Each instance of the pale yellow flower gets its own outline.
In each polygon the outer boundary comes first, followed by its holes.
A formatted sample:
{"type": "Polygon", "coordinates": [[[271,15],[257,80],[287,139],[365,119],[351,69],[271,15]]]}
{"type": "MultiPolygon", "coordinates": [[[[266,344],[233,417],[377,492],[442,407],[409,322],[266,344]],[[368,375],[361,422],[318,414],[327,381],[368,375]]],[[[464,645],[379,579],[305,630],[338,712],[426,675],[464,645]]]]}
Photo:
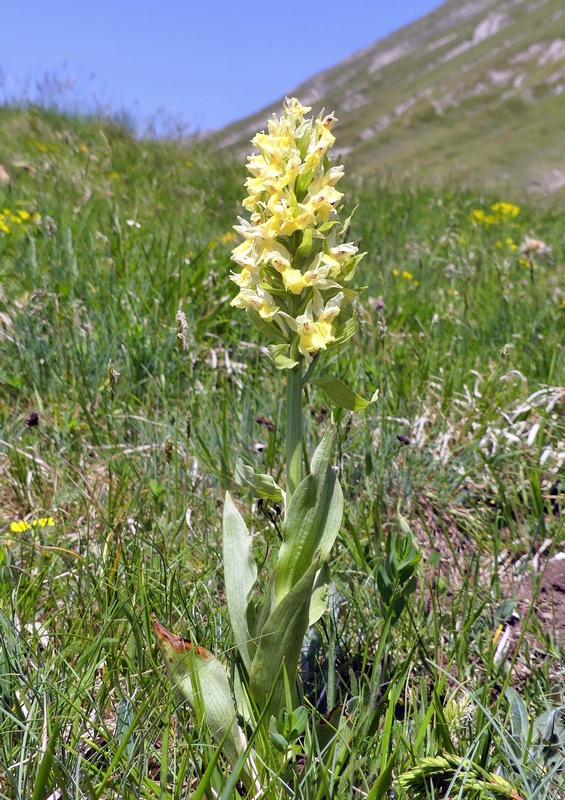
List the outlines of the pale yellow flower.
{"type": "Polygon", "coordinates": [[[231,305],[240,308],[254,308],[262,318],[269,321],[272,320],[279,310],[271,295],[260,287],[254,291],[253,289],[243,288],[237,296],[231,301],[231,305]]]}
{"type": "Polygon", "coordinates": [[[285,289],[293,294],[301,294],[302,290],[306,288],[310,285],[308,281],[307,276],[297,269],[288,268],[282,271],[282,277],[285,289]]]}
{"type": "Polygon", "coordinates": [[[342,303],[344,299],[344,293],[339,293],[325,303],[319,290],[314,290],[312,299],[307,305],[303,313],[294,319],[286,314],[281,314],[288,326],[299,335],[298,348],[307,363],[311,363],[313,355],[321,350],[325,350],[335,339],[334,331],[332,323],[335,318],[340,312],[342,303]]]}
{"type": "Polygon", "coordinates": [[[250,288],[256,284],[257,279],[250,270],[245,268],[239,273],[232,273],[230,276],[233,281],[241,288],[250,288]]]}

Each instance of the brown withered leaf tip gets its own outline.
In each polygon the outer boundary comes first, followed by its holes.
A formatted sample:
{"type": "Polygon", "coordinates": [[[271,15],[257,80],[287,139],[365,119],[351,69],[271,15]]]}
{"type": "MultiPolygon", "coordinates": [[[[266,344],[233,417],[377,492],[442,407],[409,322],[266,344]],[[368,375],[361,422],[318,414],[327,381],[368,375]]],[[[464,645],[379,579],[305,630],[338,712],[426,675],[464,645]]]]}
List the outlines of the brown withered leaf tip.
{"type": "MultiPolygon", "coordinates": [[[[158,620],[154,620],[153,625],[156,637],[159,643],[165,641],[177,652],[186,652],[195,651],[201,658],[208,659],[211,657],[211,653],[205,648],[194,644],[188,640],[181,637],[167,630],[158,620]]],[[[170,657],[168,660],[173,661],[170,657]]]]}

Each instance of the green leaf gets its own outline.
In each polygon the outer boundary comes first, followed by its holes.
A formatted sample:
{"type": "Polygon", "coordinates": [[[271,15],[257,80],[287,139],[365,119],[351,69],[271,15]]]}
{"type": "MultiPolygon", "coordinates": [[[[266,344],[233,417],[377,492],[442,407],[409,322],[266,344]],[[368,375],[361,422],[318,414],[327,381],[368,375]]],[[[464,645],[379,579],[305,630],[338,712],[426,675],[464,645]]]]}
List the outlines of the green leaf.
{"type": "Polygon", "coordinates": [[[307,571],[314,560],[324,561],[328,556],[340,529],[343,513],[343,493],[330,463],[335,441],[336,427],[333,421],[326,431],[312,459],[310,474],[300,482],[292,496],[282,528],[283,543],[280,549],[275,571],[275,596],[277,605],[307,571]]]}
{"type": "Polygon", "coordinates": [[[306,191],[311,181],[312,177],[312,173],[305,173],[297,177],[295,184],[295,193],[296,197],[302,199],[302,196],[306,191]]]}
{"type": "Polygon", "coordinates": [[[277,325],[262,318],[254,308],[248,307],[246,311],[248,317],[254,326],[258,328],[262,333],[270,338],[274,338],[280,341],[286,341],[281,329],[277,325]]]}
{"type": "Polygon", "coordinates": [[[355,206],[352,211],[350,215],[346,218],[340,226],[337,233],[337,237],[340,238],[345,236],[348,234],[352,219],[358,207],[359,206],[355,206]]]}
{"type": "Polygon", "coordinates": [[[399,749],[399,744],[397,743],[394,750],[390,756],[386,764],[381,771],[367,796],[367,800],[381,800],[390,788],[392,781],[392,775],[397,759],[397,752],[399,749]]]}
{"type": "Polygon", "coordinates": [[[309,614],[309,626],[314,625],[323,615],[327,609],[329,593],[330,575],[329,566],[324,562],[316,578],[310,603],[309,614]]]}
{"type": "Polygon", "coordinates": [[[240,732],[237,724],[236,713],[226,670],[216,657],[204,648],[193,644],[166,630],[157,620],[154,624],[154,631],[160,648],[164,656],[173,686],[188,703],[195,713],[199,721],[206,723],[214,739],[218,744],[222,742],[224,754],[231,764],[235,764],[242,751],[240,732]]]}
{"type": "Polygon", "coordinates": [[[409,537],[412,542],[413,539],[413,535],[409,524],[405,517],[404,518],[401,514],[397,514],[397,518],[401,529],[404,534],[409,537]]]}
{"type": "Polygon", "coordinates": [[[252,467],[245,464],[241,458],[237,458],[234,477],[239,486],[250,489],[254,497],[266,499],[276,502],[277,501],[283,500],[283,493],[281,489],[270,475],[262,473],[256,473],[252,467]]]}
{"type": "Polygon", "coordinates": [[[293,741],[302,735],[306,729],[308,722],[308,711],[304,706],[300,706],[291,713],[292,727],[289,734],[289,738],[293,741]]]}
{"type": "Polygon", "coordinates": [[[300,363],[295,360],[289,355],[290,351],[290,344],[280,344],[278,345],[269,345],[268,349],[274,364],[277,369],[292,369],[300,363]]]}
{"type": "Polygon", "coordinates": [[[271,717],[271,721],[269,733],[269,738],[271,742],[277,751],[281,753],[285,753],[289,746],[289,743],[285,737],[281,734],[277,732],[276,727],[276,720],[271,717]]]}
{"type": "Polygon", "coordinates": [[[257,578],[257,566],[252,556],[252,538],[242,517],[232,501],[230,494],[226,493],[223,518],[223,552],[225,587],[229,617],[238,649],[246,668],[250,668],[255,650],[248,624],[248,607],[251,594],[257,578]]]}
{"type": "Polygon", "coordinates": [[[505,691],[505,696],[510,705],[511,741],[516,754],[520,758],[524,758],[527,752],[527,744],[529,736],[530,724],[526,705],[516,690],[512,687],[507,687],[505,691]]]}
{"type": "Polygon", "coordinates": [[[37,774],[35,780],[34,790],[30,800],[42,800],[47,794],[52,785],[51,783],[53,779],[52,770],[56,742],[59,735],[60,723],[56,723],[53,728],[46,745],[37,774]]]}
{"type": "Polygon", "coordinates": [[[297,249],[294,258],[295,262],[296,261],[305,257],[309,254],[312,249],[313,241],[312,228],[306,228],[305,232],[304,230],[302,241],[300,245],[297,249]]]}
{"type": "Polygon", "coordinates": [[[335,227],[339,225],[339,220],[332,220],[334,221],[329,221],[320,225],[317,229],[319,233],[326,234],[335,227]]]}
{"type": "Polygon", "coordinates": [[[356,318],[353,316],[341,325],[336,328],[335,337],[332,343],[333,345],[342,344],[344,343],[353,337],[357,331],[358,327],[356,318]]]}
{"type": "Polygon", "coordinates": [[[264,625],[249,675],[249,684],[251,693],[259,708],[263,708],[271,695],[269,715],[277,716],[281,708],[285,706],[284,669],[293,685],[296,677],[303,639],[308,623],[310,600],[315,577],[319,564],[317,558],[308,570],[276,607],[264,625]]]}
{"type": "Polygon", "coordinates": [[[255,626],[256,639],[260,638],[264,626],[275,606],[275,594],[274,590],[275,578],[275,572],[273,569],[268,578],[266,586],[261,599],[261,603],[258,609],[256,617],[256,628],[255,626]]]}
{"type": "Polygon", "coordinates": [[[356,393],[348,388],[341,380],[334,378],[312,378],[310,383],[321,388],[325,395],[340,407],[354,412],[363,410],[367,408],[375,402],[378,396],[378,389],[373,395],[370,401],[366,400],[356,393]]]}

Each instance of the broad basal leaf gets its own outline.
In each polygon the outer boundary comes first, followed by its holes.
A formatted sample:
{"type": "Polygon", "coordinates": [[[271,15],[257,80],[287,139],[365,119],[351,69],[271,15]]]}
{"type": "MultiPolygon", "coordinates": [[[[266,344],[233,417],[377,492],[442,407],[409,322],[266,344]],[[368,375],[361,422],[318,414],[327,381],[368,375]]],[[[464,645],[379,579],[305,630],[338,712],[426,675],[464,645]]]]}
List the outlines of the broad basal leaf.
{"type": "Polygon", "coordinates": [[[195,645],[168,631],[158,622],[154,622],[154,631],[160,648],[164,656],[173,686],[186,700],[195,713],[199,721],[206,723],[214,739],[219,745],[223,740],[223,751],[229,762],[233,765],[244,750],[236,718],[236,711],[232,697],[227,672],[217,658],[205,648],[195,645]]]}
{"type": "Polygon", "coordinates": [[[276,604],[280,603],[283,598],[307,571],[318,554],[320,561],[325,561],[334,543],[340,529],[343,513],[343,494],[336,476],[330,464],[330,460],[333,452],[336,432],[335,424],[331,423],[313,456],[311,467],[311,473],[301,481],[292,497],[282,529],[283,539],[276,566],[275,589],[276,604]]]}
{"type": "Polygon", "coordinates": [[[250,668],[255,649],[252,639],[252,633],[249,629],[248,603],[257,577],[257,567],[252,555],[252,538],[242,517],[231,499],[230,493],[226,493],[223,518],[223,551],[225,587],[229,617],[237,646],[246,668],[250,668]]]}
{"type": "Polygon", "coordinates": [[[311,598],[309,610],[309,627],[315,624],[323,615],[327,609],[329,596],[329,589],[331,576],[329,567],[327,562],[323,564],[316,577],[311,598]]]}
{"type": "Polygon", "coordinates": [[[285,703],[284,677],[282,672],[284,668],[289,679],[294,682],[297,671],[303,638],[308,625],[310,602],[314,581],[319,564],[317,558],[306,573],[276,607],[264,625],[258,641],[258,646],[249,675],[251,693],[259,707],[262,709],[271,695],[269,714],[277,715],[285,703]]]}

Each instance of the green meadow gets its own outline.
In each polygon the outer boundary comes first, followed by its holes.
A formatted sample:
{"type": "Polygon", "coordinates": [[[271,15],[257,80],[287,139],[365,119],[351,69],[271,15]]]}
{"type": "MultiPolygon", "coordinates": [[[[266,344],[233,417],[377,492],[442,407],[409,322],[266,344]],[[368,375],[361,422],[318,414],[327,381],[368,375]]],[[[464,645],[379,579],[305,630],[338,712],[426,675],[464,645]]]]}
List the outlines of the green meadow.
{"type": "MultiPolygon", "coordinates": [[[[0,110],[0,163],[4,169],[0,211],[0,799],[21,800],[234,798],[243,793],[210,737],[172,690],[152,632],[153,619],[233,664],[234,642],[225,605],[220,512],[228,489],[252,531],[257,559],[273,557],[280,540],[266,510],[255,505],[232,478],[237,457],[283,481],[284,377],[271,363],[260,334],[230,302],[237,290],[229,276],[246,171],[195,144],[135,139],[124,126],[41,111],[4,108],[0,110]],[[177,337],[177,311],[187,315],[183,342],[177,337]]],[[[342,529],[332,555],[332,587],[328,611],[308,634],[304,700],[310,727],[338,705],[347,709],[338,744],[307,746],[308,732],[298,737],[287,760],[278,757],[274,743],[265,798],[415,798],[561,798],[565,796],[565,607],[541,605],[544,573],[565,547],[565,231],[562,206],[528,204],[522,196],[363,180],[349,174],[340,186],[353,217],[351,236],[367,254],[356,272],[358,332],[348,345],[324,355],[324,369],[365,397],[379,396],[365,412],[354,413],[335,408],[316,387],[310,387],[303,449],[310,458],[333,411],[339,429],[335,462],[347,503],[342,529]],[[415,580],[398,614],[386,614],[378,578],[395,539],[402,534],[422,553],[415,580]]]]}

